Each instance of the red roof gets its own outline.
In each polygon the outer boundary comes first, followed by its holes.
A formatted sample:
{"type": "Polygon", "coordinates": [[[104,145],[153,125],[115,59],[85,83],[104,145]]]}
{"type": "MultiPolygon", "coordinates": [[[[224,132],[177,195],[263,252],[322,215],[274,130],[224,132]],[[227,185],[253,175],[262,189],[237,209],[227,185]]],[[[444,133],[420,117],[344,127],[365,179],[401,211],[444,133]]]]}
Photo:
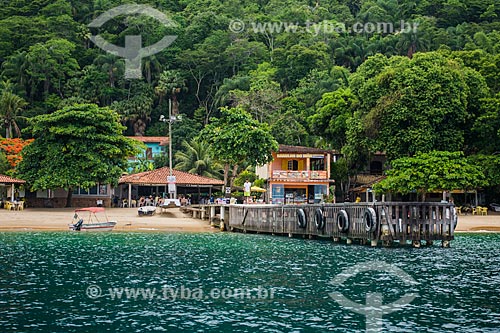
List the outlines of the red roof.
{"type": "Polygon", "coordinates": [[[128,138],[134,139],[140,141],[144,143],[159,143],[160,146],[164,146],[168,145],[169,139],[168,137],[154,136],[129,136],[128,138]]]}
{"type": "Polygon", "coordinates": [[[26,182],[23,180],[21,180],[13,178],[8,176],[2,175],[0,173],[0,183],[7,184],[23,184],[26,182]]]}
{"type": "MultiPolygon", "coordinates": [[[[168,167],[164,167],[159,169],[128,175],[122,176],[119,181],[119,184],[147,184],[151,185],[155,184],[162,185],[167,184],[167,177],[171,175],[168,167]]],[[[224,183],[222,180],[196,175],[173,169],[173,174],[176,178],[176,184],[181,185],[213,185],[220,186],[224,183]]]]}

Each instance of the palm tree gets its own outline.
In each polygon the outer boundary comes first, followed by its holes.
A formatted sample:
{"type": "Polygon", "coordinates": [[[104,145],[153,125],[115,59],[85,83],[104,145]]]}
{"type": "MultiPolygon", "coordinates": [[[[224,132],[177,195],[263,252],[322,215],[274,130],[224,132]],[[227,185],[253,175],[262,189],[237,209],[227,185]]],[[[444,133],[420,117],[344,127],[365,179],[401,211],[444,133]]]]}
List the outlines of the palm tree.
{"type": "Polygon", "coordinates": [[[16,121],[22,118],[19,113],[28,103],[22,98],[18,96],[11,91],[11,85],[8,81],[6,82],[2,82],[3,87],[1,96],[0,97],[0,117],[1,125],[5,127],[6,133],[6,138],[12,138],[14,131],[18,137],[22,134],[16,121]]]}
{"type": "Polygon", "coordinates": [[[207,177],[221,179],[221,175],[222,167],[210,158],[209,146],[204,142],[193,139],[188,144],[187,140],[182,142],[183,151],[179,151],[175,153],[175,157],[177,164],[175,165],[175,169],[207,177]]]}
{"type": "Polygon", "coordinates": [[[172,115],[179,115],[177,96],[181,91],[187,91],[186,81],[179,70],[166,70],[161,73],[160,77],[156,91],[160,96],[160,105],[162,101],[162,98],[166,95],[172,99],[172,115]]]}

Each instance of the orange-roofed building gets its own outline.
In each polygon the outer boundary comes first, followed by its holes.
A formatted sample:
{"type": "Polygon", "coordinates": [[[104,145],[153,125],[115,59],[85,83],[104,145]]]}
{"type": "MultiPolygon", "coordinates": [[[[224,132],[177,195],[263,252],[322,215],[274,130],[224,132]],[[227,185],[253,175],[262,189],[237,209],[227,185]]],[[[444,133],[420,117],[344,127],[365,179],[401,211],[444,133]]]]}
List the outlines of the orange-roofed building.
{"type": "Polygon", "coordinates": [[[334,151],[308,147],[283,145],[279,145],[279,150],[273,154],[273,161],[266,165],[256,168],[256,172],[259,177],[267,180],[268,198],[270,202],[275,204],[292,203],[317,203],[322,201],[329,193],[329,188],[335,181],[330,176],[331,161],[336,159],[339,154],[334,151]]]}
{"type": "MultiPolygon", "coordinates": [[[[119,181],[119,187],[114,194],[123,199],[131,200],[139,198],[141,196],[168,196],[168,182],[167,177],[170,176],[170,169],[167,167],[139,173],[122,176],[119,181]]],[[[216,179],[197,175],[173,169],[172,174],[176,177],[177,195],[193,195],[198,198],[201,196],[210,196],[215,191],[221,191],[224,181],[216,179]]]]}
{"type": "Polygon", "coordinates": [[[25,184],[25,181],[0,174],[0,202],[5,200],[9,200],[13,201],[18,198],[16,198],[16,193],[15,186],[19,186],[25,184]]]}

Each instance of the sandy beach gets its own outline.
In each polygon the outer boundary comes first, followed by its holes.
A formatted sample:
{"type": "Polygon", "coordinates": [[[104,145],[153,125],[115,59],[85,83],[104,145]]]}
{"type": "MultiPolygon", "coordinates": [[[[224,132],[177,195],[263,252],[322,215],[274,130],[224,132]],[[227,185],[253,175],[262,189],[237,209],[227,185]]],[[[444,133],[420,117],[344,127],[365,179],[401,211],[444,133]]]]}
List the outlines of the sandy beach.
{"type": "MultiPolygon", "coordinates": [[[[114,230],[119,231],[131,231],[144,232],[151,231],[174,232],[215,232],[219,229],[210,226],[209,222],[191,218],[181,212],[176,207],[163,214],[158,213],[153,216],[137,216],[137,208],[112,208],[106,210],[107,218],[118,222],[114,230]]],[[[27,209],[23,211],[8,211],[0,208],[0,231],[64,231],[68,230],[68,225],[72,220],[74,209],[69,208],[67,209],[27,209]]],[[[500,232],[500,215],[490,214],[486,216],[468,215],[460,215],[455,232],[500,232]]]]}
{"type": "Polygon", "coordinates": [[[500,216],[498,213],[494,214],[490,213],[490,214],[485,216],[471,215],[459,215],[458,219],[458,223],[457,227],[455,231],[458,232],[500,232],[500,216]]]}
{"type": "MultiPolygon", "coordinates": [[[[106,210],[108,220],[117,221],[114,231],[134,231],[138,232],[157,231],[180,232],[216,232],[218,229],[211,227],[207,220],[203,221],[187,217],[177,208],[171,209],[167,212],[163,214],[158,213],[153,216],[138,216],[137,212],[137,208],[111,208],[106,210]]],[[[0,209],[0,231],[64,231],[68,230],[68,225],[72,220],[74,212],[74,208],[67,208],[63,209],[26,209],[22,211],[11,211],[0,209]]]]}

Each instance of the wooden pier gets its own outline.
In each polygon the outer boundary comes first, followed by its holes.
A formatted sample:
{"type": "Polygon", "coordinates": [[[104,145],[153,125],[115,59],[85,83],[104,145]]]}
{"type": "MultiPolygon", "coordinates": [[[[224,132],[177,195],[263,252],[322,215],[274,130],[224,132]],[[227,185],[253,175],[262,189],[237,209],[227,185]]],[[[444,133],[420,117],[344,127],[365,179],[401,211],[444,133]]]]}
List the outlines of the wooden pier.
{"type": "Polygon", "coordinates": [[[196,210],[201,218],[208,218],[213,225],[219,225],[223,230],[227,228],[232,231],[267,233],[293,236],[330,238],[337,242],[344,241],[348,244],[355,242],[365,244],[390,246],[394,244],[412,244],[415,248],[424,245],[431,245],[435,241],[441,241],[442,247],[448,247],[454,238],[454,231],[457,221],[457,217],[453,204],[447,203],[385,202],[370,203],[315,204],[301,205],[201,205],[191,208],[196,210]]]}

